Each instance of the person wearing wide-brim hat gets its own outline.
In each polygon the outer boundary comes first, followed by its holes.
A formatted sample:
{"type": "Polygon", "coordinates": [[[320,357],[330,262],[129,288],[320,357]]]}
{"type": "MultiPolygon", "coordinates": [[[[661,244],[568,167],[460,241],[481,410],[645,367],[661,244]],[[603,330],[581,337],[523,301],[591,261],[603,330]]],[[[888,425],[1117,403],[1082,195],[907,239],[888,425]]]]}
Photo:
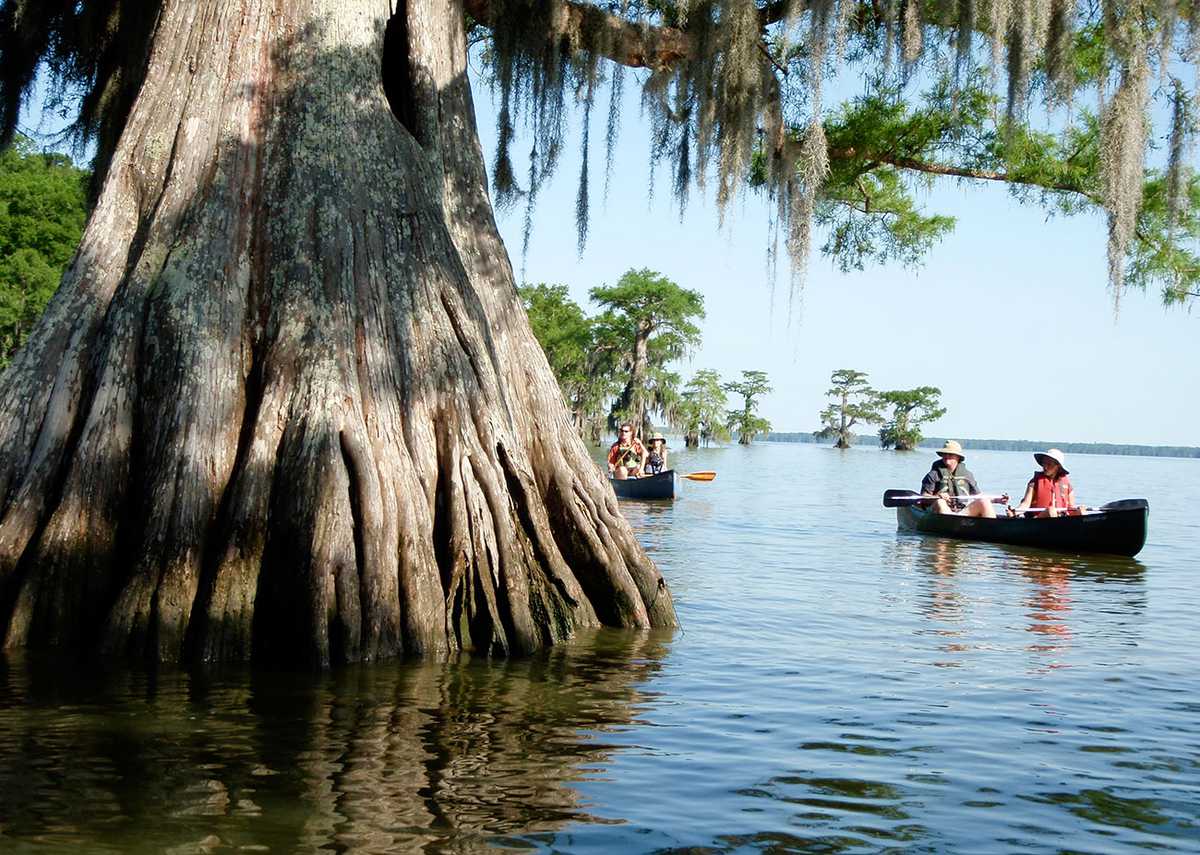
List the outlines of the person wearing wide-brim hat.
{"type": "Polygon", "coordinates": [[[1080,513],[1084,510],[1082,506],[1077,506],[1074,491],[1069,479],[1063,452],[1056,448],[1050,448],[1043,452],[1035,452],[1033,456],[1041,467],[1041,471],[1036,471],[1027,485],[1025,493],[1020,503],[1009,511],[1014,515],[1024,513],[1027,509],[1034,508],[1037,515],[1054,517],[1064,513],[1080,513]]]}
{"type": "MultiPolygon", "coordinates": [[[[938,458],[922,481],[921,488],[922,495],[938,497],[933,504],[933,510],[938,513],[994,518],[995,512],[990,501],[985,499],[968,499],[963,497],[978,496],[981,492],[975,477],[964,465],[965,455],[961,444],[954,440],[947,440],[937,452],[938,458]]],[[[1004,496],[1000,499],[1006,502],[1008,497],[1004,496]]]]}
{"type": "Polygon", "coordinates": [[[649,448],[644,469],[648,474],[656,474],[668,468],[667,459],[667,448],[665,436],[659,432],[654,432],[649,439],[649,448]]]}

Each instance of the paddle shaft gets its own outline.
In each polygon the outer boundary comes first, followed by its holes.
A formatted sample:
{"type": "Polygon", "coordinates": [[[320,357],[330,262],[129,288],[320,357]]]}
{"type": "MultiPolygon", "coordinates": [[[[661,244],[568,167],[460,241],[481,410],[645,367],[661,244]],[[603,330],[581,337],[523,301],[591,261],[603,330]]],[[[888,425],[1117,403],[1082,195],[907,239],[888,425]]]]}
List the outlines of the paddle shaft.
{"type": "Polygon", "coordinates": [[[909,497],[905,496],[895,497],[890,497],[889,501],[893,503],[903,503],[910,504],[931,503],[939,500],[969,502],[979,500],[989,501],[994,503],[1006,501],[1008,495],[994,494],[971,494],[973,495],[943,496],[916,495],[909,497]]]}
{"type": "Polygon", "coordinates": [[[953,496],[923,495],[909,490],[889,489],[884,492],[883,501],[884,507],[892,508],[905,505],[928,504],[943,499],[956,502],[969,503],[973,501],[986,501],[996,503],[1007,502],[1009,498],[1007,494],[977,494],[953,496]]]}
{"type": "Polygon", "coordinates": [[[1054,508],[1044,507],[1012,508],[1013,511],[1019,514],[1028,513],[1035,513],[1046,512],[1052,510],[1056,510],[1068,514],[1072,511],[1078,510],[1080,514],[1087,512],[1087,508],[1083,506],[1074,506],[1070,508],[1060,507],[1054,508]]]}

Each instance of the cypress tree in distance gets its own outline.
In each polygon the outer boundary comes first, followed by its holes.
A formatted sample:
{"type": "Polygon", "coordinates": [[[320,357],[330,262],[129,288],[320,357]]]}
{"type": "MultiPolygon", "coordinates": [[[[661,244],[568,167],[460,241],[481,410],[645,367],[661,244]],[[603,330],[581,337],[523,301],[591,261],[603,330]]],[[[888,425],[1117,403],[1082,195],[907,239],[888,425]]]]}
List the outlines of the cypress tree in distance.
{"type": "Polygon", "coordinates": [[[769,432],[771,427],[770,422],[757,414],[757,398],[772,391],[765,372],[757,370],[742,370],[742,380],[724,384],[724,390],[743,396],[743,407],[739,410],[735,409],[728,412],[727,425],[730,431],[738,437],[739,445],[749,445],[758,434],[769,432]]]}
{"type": "Polygon", "coordinates": [[[894,448],[898,451],[914,450],[923,438],[920,426],[937,419],[945,414],[946,408],[940,405],[940,389],[928,385],[911,389],[880,392],[877,399],[881,405],[892,409],[892,417],[880,427],[879,434],[881,448],[894,448]]]}
{"type": "Polygon", "coordinates": [[[824,427],[814,433],[819,438],[835,439],[834,447],[842,449],[851,447],[855,438],[852,428],[857,424],[875,424],[883,421],[877,394],[867,383],[867,373],[849,369],[839,369],[832,372],[830,388],[826,395],[834,400],[819,414],[824,427]]]}

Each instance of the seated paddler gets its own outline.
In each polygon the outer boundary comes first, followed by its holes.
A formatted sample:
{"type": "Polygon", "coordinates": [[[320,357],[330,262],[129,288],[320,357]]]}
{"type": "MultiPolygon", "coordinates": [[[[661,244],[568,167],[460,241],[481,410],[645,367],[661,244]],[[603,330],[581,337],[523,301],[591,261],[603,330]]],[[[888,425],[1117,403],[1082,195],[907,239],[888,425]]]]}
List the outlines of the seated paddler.
{"type": "Polygon", "coordinates": [[[1064,514],[1080,514],[1086,509],[1078,503],[1065,466],[1065,456],[1059,449],[1051,448],[1043,452],[1034,453],[1034,457],[1041,469],[1035,472],[1027,485],[1023,498],[1017,506],[1009,511],[1010,515],[1025,514],[1028,510],[1039,516],[1055,517],[1064,514]]]}
{"type": "Polygon", "coordinates": [[[646,451],[640,440],[634,435],[632,424],[627,422],[620,425],[618,440],[611,445],[608,456],[608,469],[611,477],[618,479],[641,477],[643,462],[646,457],[646,451]]]}
{"type": "MultiPolygon", "coordinates": [[[[974,475],[964,465],[965,457],[961,443],[949,439],[937,452],[938,458],[922,481],[920,494],[936,498],[931,507],[937,513],[990,518],[996,517],[990,498],[978,498],[980,490],[974,475]]],[[[1007,496],[1003,496],[1001,500],[1007,502],[1007,496]]]]}
{"type": "Polygon", "coordinates": [[[643,468],[644,474],[658,474],[668,468],[667,458],[668,454],[665,436],[659,432],[654,432],[650,438],[650,444],[643,468]]]}

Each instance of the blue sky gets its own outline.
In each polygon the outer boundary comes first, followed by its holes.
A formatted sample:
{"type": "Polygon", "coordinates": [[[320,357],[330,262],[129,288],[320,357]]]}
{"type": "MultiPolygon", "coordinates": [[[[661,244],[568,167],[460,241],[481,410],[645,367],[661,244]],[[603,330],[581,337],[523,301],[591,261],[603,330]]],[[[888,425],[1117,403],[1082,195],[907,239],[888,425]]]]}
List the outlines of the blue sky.
{"type": "MultiPolygon", "coordinates": [[[[733,207],[722,230],[712,200],[694,196],[681,222],[664,173],[649,199],[648,134],[639,110],[635,85],[627,85],[622,127],[607,204],[603,203],[603,109],[597,111],[591,147],[592,215],[588,243],[582,257],[576,253],[574,210],[579,165],[578,116],[556,177],[539,198],[525,270],[527,282],[563,282],[583,305],[592,286],[614,282],[630,267],[650,267],[705,296],[702,348],[679,367],[685,379],[698,369],[713,368],[732,380],[743,369],[767,370],[774,387],[760,409],[778,431],[812,430],[817,424],[833,369],[863,370],[877,389],[940,386],[948,414],[926,428],[927,435],[1200,446],[1199,310],[1163,309],[1158,293],[1126,292],[1116,315],[1106,281],[1106,224],[1100,215],[1047,219],[1045,211],[1013,202],[1003,188],[938,179],[924,196],[930,210],[957,217],[958,225],[916,271],[892,265],[844,275],[819,255],[812,258],[807,284],[790,314],[786,269],[772,292],[765,265],[767,209],[762,198],[751,193],[733,207]],[[969,341],[966,347],[947,347],[948,342],[969,341]]],[[[486,87],[476,86],[477,110],[488,165],[495,149],[494,105],[486,87]]],[[[519,276],[523,209],[497,213],[501,229],[519,276]]],[[[530,148],[524,138],[513,145],[514,155],[530,148]]]]}

